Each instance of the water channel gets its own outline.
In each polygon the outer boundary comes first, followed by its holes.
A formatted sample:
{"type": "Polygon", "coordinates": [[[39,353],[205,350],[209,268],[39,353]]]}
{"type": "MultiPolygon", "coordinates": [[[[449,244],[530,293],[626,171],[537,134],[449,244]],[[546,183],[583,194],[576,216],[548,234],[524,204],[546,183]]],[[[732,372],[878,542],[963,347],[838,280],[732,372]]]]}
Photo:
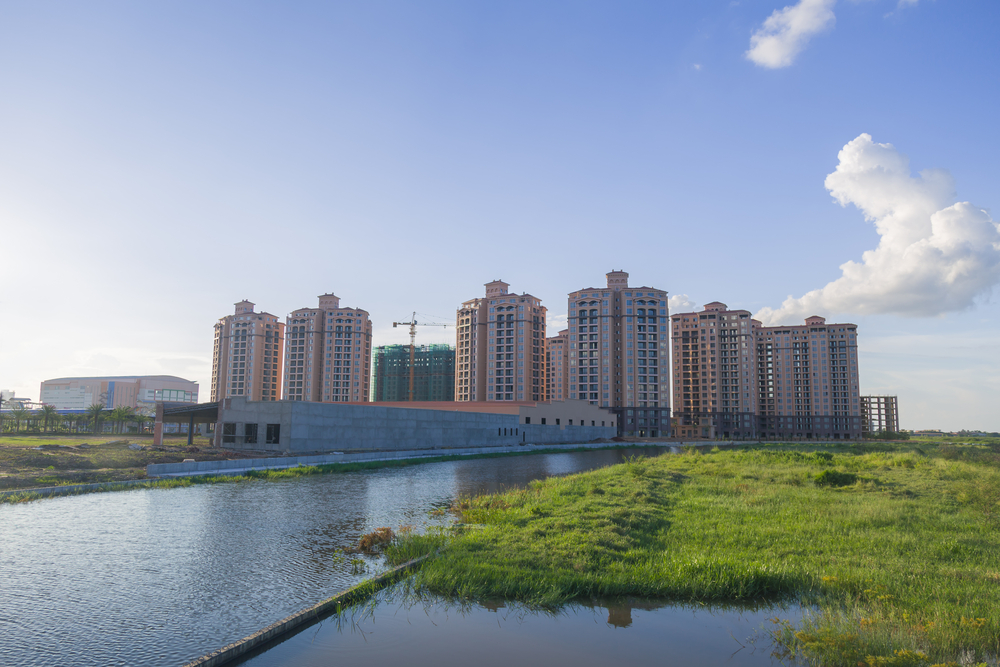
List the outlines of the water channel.
{"type": "MultiPolygon", "coordinates": [[[[431,517],[430,511],[449,506],[454,498],[524,485],[532,480],[602,467],[636,454],[658,455],[663,449],[623,449],[430,463],[415,466],[298,478],[279,482],[256,481],[172,489],[152,489],[56,498],[17,505],[0,505],[0,663],[7,666],[118,665],[178,665],[212,651],[371,576],[353,572],[347,560],[334,557],[363,533],[380,526],[428,526],[448,519],[431,517]]],[[[391,615],[381,612],[351,624],[349,632],[329,621],[318,627],[333,632],[327,642],[366,637],[365,623],[387,625],[390,618],[461,619],[454,623],[474,623],[488,611],[492,625],[500,615],[476,604],[454,614],[444,602],[419,608],[387,601],[384,609],[397,609],[391,615]]],[[[258,656],[268,664],[321,663],[312,641],[292,662],[280,663],[280,652],[258,656]]],[[[520,612],[512,623],[508,612],[500,626],[525,628],[565,622],[565,616],[519,622],[520,612]]],[[[287,652],[319,631],[312,628],[277,647],[287,652]]],[[[642,609],[639,613],[654,618],[667,612],[642,609]]],[[[580,608],[566,614],[609,614],[580,608]]],[[[530,630],[542,638],[545,630],[530,630]]]]}

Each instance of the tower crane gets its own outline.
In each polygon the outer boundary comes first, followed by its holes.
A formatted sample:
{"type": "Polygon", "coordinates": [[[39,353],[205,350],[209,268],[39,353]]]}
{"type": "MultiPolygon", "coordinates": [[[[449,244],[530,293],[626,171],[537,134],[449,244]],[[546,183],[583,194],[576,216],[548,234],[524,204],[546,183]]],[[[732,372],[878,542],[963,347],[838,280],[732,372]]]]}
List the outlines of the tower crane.
{"type": "Polygon", "coordinates": [[[410,345],[409,356],[409,378],[408,401],[414,401],[414,383],[415,361],[415,339],[417,326],[439,326],[447,328],[448,324],[438,323],[421,323],[416,320],[416,313],[413,311],[410,321],[398,322],[393,321],[392,325],[395,329],[400,325],[405,325],[409,326],[410,345]]]}

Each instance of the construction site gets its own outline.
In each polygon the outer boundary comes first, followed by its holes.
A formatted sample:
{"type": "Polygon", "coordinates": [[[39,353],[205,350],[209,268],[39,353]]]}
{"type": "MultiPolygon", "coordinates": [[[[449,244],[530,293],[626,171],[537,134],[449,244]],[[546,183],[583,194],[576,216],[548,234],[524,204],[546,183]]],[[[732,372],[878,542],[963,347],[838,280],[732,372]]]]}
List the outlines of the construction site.
{"type": "Polygon", "coordinates": [[[372,400],[376,402],[404,402],[453,401],[455,382],[455,349],[447,344],[418,345],[389,345],[377,347],[374,356],[374,379],[372,400]]]}

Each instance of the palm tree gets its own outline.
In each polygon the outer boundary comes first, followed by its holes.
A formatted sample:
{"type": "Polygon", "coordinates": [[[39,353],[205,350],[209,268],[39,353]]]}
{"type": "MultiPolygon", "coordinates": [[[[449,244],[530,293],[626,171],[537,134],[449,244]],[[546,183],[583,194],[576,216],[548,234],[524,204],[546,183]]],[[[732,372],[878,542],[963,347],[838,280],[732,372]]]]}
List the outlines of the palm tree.
{"type": "Polygon", "coordinates": [[[58,419],[58,410],[53,406],[45,403],[40,410],[40,414],[44,422],[44,431],[47,432],[49,427],[49,422],[58,419]]]}
{"type": "Polygon", "coordinates": [[[16,432],[20,430],[20,425],[21,421],[26,421],[29,419],[30,415],[29,411],[22,405],[18,405],[9,412],[15,421],[15,430],[16,432]]]}
{"type": "Polygon", "coordinates": [[[120,433],[124,430],[125,423],[134,419],[134,412],[132,408],[127,406],[119,406],[111,411],[110,416],[116,427],[117,432],[120,433]]]}
{"type": "MultiPolygon", "coordinates": [[[[127,425],[136,421],[141,418],[141,417],[133,407],[127,407],[126,410],[125,421],[127,425]]],[[[139,430],[137,427],[137,432],[139,430]]]]}
{"type": "Polygon", "coordinates": [[[137,425],[137,433],[141,434],[144,430],[144,424],[147,422],[152,420],[153,418],[140,412],[136,412],[134,418],[137,425]]]}
{"type": "Polygon", "coordinates": [[[96,433],[100,423],[104,418],[104,404],[102,403],[92,405],[86,409],[87,418],[93,423],[93,433],[96,433]]]}

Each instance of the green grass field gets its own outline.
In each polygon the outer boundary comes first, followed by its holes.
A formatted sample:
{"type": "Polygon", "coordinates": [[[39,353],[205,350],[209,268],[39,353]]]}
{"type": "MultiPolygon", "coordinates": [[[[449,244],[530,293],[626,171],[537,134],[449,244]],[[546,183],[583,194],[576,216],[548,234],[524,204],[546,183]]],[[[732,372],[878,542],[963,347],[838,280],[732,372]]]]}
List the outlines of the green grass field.
{"type": "MultiPolygon", "coordinates": [[[[846,444],[839,447],[755,447],[740,451],[668,455],[533,484],[529,489],[462,500],[456,508],[462,518],[439,557],[427,563],[411,583],[419,590],[463,598],[506,598],[546,607],[588,597],[636,596],[684,601],[795,600],[815,609],[798,628],[777,618],[773,631],[781,646],[799,658],[823,665],[929,665],[997,659],[1000,641],[1000,445],[846,444]]],[[[408,558],[442,544],[440,536],[409,536],[389,548],[390,560],[408,558]]]]}

